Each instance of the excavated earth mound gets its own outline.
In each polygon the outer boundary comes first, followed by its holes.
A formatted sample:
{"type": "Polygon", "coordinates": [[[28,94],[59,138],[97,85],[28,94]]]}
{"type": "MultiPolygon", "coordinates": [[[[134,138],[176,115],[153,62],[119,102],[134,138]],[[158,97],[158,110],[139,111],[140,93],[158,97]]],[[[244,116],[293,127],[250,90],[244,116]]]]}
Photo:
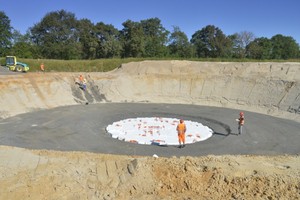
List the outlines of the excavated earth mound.
{"type": "Polygon", "coordinates": [[[0,199],[37,199],[116,199],[120,200],[135,199],[155,200],[160,199],[213,199],[217,200],[222,199],[300,199],[300,187],[299,182],[300,174],[300,156],[276,156],[272,157],[260,156],[219,156],[166,158],[134,157],[76,152],[38,151],[1,146],[0,151],[0,199]]]}
{"type": "MultiPolygon", "coordinates": [[[[0,146],[0,199],[300,199],[300,155],[270,156],[232,156],[228,155],[220,156],[156,158],[111,155],[82,152],[65,152],[38,150],[28,150],[14,147],[0,146]]],[[[80,73],[28,73],[24,74],[10,73],[2,69],[0,73],[0,115],[3,119],[23,113],[69,105],[116,102],[163,103],[194,104],[239,109],[256,112],[300,122],[300,63],[223,63],[180,61],[145,61],[143,62],[124,64],[114,71],[105,73],[82,73],[87,79],[87,91],[80,90],[75,82],[80,73]]]]}

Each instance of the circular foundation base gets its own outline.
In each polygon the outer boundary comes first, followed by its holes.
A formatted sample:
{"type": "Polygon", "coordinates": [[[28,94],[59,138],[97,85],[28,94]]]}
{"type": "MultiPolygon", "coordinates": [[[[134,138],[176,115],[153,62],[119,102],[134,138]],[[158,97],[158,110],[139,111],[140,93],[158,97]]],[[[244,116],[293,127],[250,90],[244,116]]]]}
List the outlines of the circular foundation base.
{"type": "MultiPolygon", "coordinates": [[[[179,123],[179,119],[173,118],[152,117],[148,118],[130,118],[115,122],[106,128],[107,132],[112,135],[112,137],[123,141],[140,144],[153,145],[178,145],[178,140],[176,128],[179,123]]],[[[188,121],[183,121],[186,125],[187,130],[185,136],[185,143],[189,144],[205,140],[211,137],[214,131],[208,127],[203,125],[200,123],[186,120],[188,121]]]]}

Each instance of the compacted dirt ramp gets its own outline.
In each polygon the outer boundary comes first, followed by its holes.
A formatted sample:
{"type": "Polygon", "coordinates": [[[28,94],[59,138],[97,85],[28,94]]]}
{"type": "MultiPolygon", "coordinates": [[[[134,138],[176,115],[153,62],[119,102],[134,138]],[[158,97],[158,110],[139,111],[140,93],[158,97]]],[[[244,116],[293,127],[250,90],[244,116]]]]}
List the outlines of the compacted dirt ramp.
{"type": "Polygon", "coordinates": [[[0,199],[188,199],[300,199],[300,148],[295,144],[299,141],[300,119],[300,63],[225,63],[178,61],[145,61],[134,63],[124,64],[114,71],[105,73],[41,73],[30,72],[24,74],[12,73],[2,68],[0,74],[0,145],[0,199]],[[123,120],[130,115],[138,117],[144,114],[148,116],[160,114],[164,117],[185,117],[203,121],[215,131],[213,137],[196,145],[182,149],[166,146],[156,146],[141,148],[141,145],[112,140],[97,123],[109,125],[113,119],[123,120]],[[245,135],[237,136],[234,119],[240,110],[250,114],[248,120],[246,115],[245,135]],[[102,144],[102,148],[97,146],[97,140],[93,141],[94,148],[82,145],[85,137],[96,138],[101,134],[108,142],[102,144]],[[97,105],[103,104],[106,109],[94,115],[95,121],[83,121],[89,110],[96,112],[97,105]],[[87,78],[87,91],[81,90],[75,82],[80,74],[87,78]],[[78,149],[66,145],[64,150],[59,141],[71,141],[78,149]],[[73,110],[80,106],[96,106],[89,109],[78,109],[74,116],[69,109],[73,110]],[[209,112],[209,106],[224,109],[211,114],[209,112]],[[81,135],[77,135],[76,128],[89,127],[85,132],[80,129],[81,135]],[[204,106],[201,112],[194,111],[184,112],[204,106]],[[150,107],[146,113],[140,109],[144,105],[150,107]],[[252,149],[255,155],[247,153],[247,148],[252,149]],[[135,111],[126,106],[130,101],[132,108],[136,107],[135,111]],[[270,145],[268,150],[264,152],[264,144],[270,145]],[[167,111],[174,107],[179,109],[176,111],[167,111]],[[119,149],[121,153],[113,152],[114,148],[119,149]],[[268,139],[270,133],[277,137],[268,139]],[[69,123],[64,121],[67,115],[69,123]],[[42,140],[28,139],[34,137],[42,140]],[[153,154],[159,151],[166,153],[153,154]],[[37,114],[42,112],[45,117],[37,114]]]}

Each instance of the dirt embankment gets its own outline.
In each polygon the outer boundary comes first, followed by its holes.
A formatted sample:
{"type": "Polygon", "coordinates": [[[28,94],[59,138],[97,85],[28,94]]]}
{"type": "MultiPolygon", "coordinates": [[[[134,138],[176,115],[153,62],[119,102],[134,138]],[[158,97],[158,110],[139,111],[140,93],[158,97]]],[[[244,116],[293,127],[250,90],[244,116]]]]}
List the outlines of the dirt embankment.
{"type": "Polygon", "coordinates": [[[163,102],[193,104],[241,109],[256,112],[282,117],[295,119],[300,121],[300,63],[225,63],[178,61],[145,61],[138,63],[130,63],[123,66],[113,73],[117,75],[114,80],[106,81],[103,90],[107,99],[114,101],[151,102],[163,102]]]}
{"type": "Polygon", "coordinates": [[[219,156],[167,158],[133,157],[76,152],[34,151],[1,146],[0,151],[0,199],[22,199],[26,200],[49,199],[118,199],[122,200],[131,199],[152,200],[161,199],[217,199],[300,199],[300,156],[279,156],[275,157],[253,156],[219,156]]]}
{"type": "Polygon", "coordinates": [[[300,63],[225,63],[178,61],[145,61],[134,63],[124,64],[119,68],[109,73],[83,73],[88,82],[86,92],[81,91],[74,82],[80,73],[31,73],[6,76],[1,76],[0,84],[1,106],[0,113],[2,118],[39,109],[46,109],[66,105],[72,105],[80,103],[119,102],[129,102],[178,103],[204,105],[233,108],[247,110],[300,121],[300,63]]]}

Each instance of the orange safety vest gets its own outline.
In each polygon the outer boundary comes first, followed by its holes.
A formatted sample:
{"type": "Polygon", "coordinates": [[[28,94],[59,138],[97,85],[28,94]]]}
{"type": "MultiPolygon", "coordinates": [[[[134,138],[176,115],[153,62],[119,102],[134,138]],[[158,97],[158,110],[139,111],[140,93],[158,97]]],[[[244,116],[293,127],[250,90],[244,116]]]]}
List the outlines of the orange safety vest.
{"type": "Polygon", "coordinates": [[[240,117],[239,120],[239,125],[244,125],[244,120],[245,122],[244,117],[240,117]]]}
{"type": "Polygon", "coordinates": [[[82,75],[80,75],[79,78],[80,82],[83,82],[83,78],[84,79],[82,75]]]}
{"type": "Polygon", "coordinates": [[[186,127],[184,123],[179,123],[181,124],[178,124],[177,128],[178,134],[185,133],[186,129],[186,127]]]}

